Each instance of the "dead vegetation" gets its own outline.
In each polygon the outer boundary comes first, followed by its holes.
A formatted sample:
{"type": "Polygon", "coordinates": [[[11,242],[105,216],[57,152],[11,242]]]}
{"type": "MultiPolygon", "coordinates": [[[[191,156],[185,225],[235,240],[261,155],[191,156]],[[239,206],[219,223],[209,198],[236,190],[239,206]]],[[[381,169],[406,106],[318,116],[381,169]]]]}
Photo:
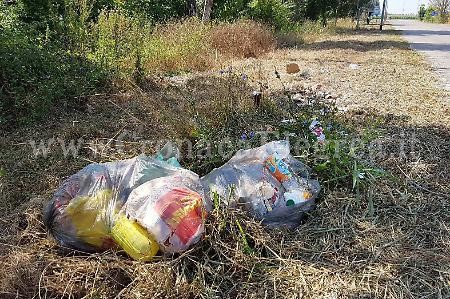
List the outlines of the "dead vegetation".
{"type": "Polygon", "coordinates": [[[234,23],[223,23],[213,27],[210,36],[213,48],[216,49],[229,58],[243,58],[258,57],[272,50],[274,50],[276,42],[272,32],[262,24],[260,24],[246,20],[242,20],[234,23]]]}
{"type": "MultiPolygon", "coordinates": [[[[277,51],[273,58],[263,61],[248,60],[235,63],[234,72],[248,74],[249,81],[224,77],[220,75],[195,77],[182,84],[163,79],[145,89],[136,89],[131,92],[90,96],[77,111],[55,111],[52,118],[30,127],[2,133],[0,145],[0,174],[1,206],[0,251],[2,271],[0,275],[1,298],[155,298],[163,297],[186,298],[412,298],[448,298],[450,294],[449,178],[450,140],[447,106],[428,66],[392,32],[381,34],[364,31],[358,34],[340,34],[327,41],[318,40],[302,48],[277,51]],[[259,82],[267,84],[269,91],[302,89],[304,85],[323,84],[314,93],[330,90],[341,94],[337,104],[347,111],[343,117],[358,132],[377,124],[374,145],[385,149],[372,157],[372,163],[388,171],[390,175],[378,180],[360,197],[347,188],[326,189],[319,200],[318,206],[298,229],[293,231],[267,230],[241,212],[217,209],[209,216],[205,239],[183,255],[159,258],[153,263],[139,263],[112,252],[89,255],[61,248],[48,238],[42,223],[41,207],[62,180],[91,161],[104,161],[133,156],[143,151],[141,140],[157,140],[167,138],[195,138],[198,127],[191,119],[198,111],[209,128],[231,129],[226,133],[238,137],[242,130],[265,124],[276,127],[278,120],[253,108],[250,95],[253,88],[259,88],[259,82]],[[85,139],[78,158],[64,158],[58,142],[52,145],[47,156],[34,157],[29,140],[45,141],[53,137],[68,140],[85,139]],[[286,76],[282,69],[286,61],[297,61],[303,70],[297,75],[286,76]],[[238,110],[245,119],[230,119],[229,112],[238,110]],[[274,66],[278,67],[282,80],[274,78],[274,66]],[[356,71],[349,68],[350,63],[358,64],[356,71]],[[384,77],[374,76],[384,69],[384,77]]],[[[272,112],[280,102],[272,101],[264,108],[272,112]]],[[[151,154],[154,147],[149,143],[143,150],[151,154]]]]}

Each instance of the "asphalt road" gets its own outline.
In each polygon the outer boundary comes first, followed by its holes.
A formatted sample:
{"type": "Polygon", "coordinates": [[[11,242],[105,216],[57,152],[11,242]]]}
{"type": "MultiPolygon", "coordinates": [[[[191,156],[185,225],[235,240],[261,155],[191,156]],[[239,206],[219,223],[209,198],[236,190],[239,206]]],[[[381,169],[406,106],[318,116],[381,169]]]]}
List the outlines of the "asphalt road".
{"type": "Polygon", "coordinates": [[[406,40],[410,43],[412,48],[424,54],[433,67],[442,79],[446,88],[450,91],[450,24],[434,24],[411,20],[389,20],[396,30],[401,30],[406,40]]]}

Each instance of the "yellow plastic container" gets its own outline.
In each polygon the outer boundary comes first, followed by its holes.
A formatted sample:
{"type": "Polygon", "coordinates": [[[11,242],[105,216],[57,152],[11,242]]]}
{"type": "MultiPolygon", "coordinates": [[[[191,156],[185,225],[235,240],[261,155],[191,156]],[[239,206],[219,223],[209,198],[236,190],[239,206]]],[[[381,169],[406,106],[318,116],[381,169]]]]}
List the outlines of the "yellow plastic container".
{"type": "Polygon", "coordinates": [[[112,228],[111,233],[116,243],[133,259],[143,261],[150,261],[155,256],[159,249],[159,246],[156,240],[149,234],[147,230],[134,220],[129,220],[125,215],[120,215],[112,228]]]}

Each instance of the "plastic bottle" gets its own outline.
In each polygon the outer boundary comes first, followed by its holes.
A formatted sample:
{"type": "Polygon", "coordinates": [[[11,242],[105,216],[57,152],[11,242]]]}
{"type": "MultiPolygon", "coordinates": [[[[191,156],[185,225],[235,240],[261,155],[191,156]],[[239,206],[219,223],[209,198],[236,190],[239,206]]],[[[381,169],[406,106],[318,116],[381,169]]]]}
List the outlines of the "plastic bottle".
{"type": "Polygon", "coordinates": [[[159,249],[159,246],[156,240],[149,234],[147,230],[134,220],[130,220],[124,215],[120,215],[112,228],[111,233],[116,243],[133,259],[143,261],[150,261],[155,256],[159,249]]]}
{"type": "Polygon", "coordinates": [[[292,178],[292,174],[289,170],[288,164],[284,162],[278,153],[274,153],[274,154],[269,156],[267,160],[265,162],[265,166],[268,171],[281,183],[285,182],[292,178]]]}

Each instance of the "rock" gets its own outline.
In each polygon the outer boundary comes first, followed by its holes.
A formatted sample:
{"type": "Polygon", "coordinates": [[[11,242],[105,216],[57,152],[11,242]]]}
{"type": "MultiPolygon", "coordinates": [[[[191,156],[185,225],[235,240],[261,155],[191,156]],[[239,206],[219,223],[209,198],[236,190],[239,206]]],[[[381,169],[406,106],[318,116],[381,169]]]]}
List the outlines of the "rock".
{"type": "Polygon", "coordinates": [[[297,73],[300,71],[299,65],[295,63],[291,63],[286,65],[286,71],[288,74],[292,74],[297,73]]]}

